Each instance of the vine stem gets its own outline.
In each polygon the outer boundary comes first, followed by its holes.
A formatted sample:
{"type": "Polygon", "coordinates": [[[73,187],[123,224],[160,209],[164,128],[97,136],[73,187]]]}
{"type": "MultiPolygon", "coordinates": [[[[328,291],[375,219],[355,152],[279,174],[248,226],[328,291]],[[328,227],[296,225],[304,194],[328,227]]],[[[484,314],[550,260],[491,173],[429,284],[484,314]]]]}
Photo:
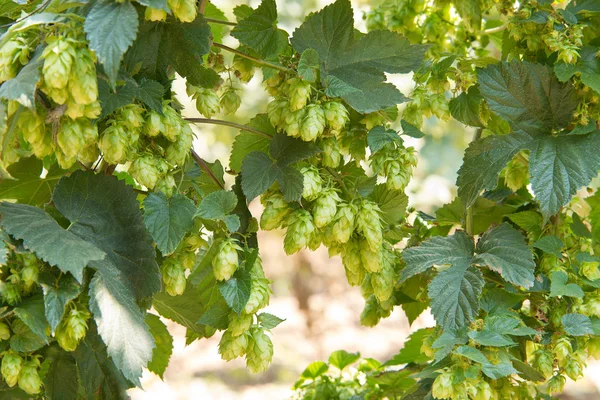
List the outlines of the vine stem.
{"type": "Polygon", "coordinates": [[[277,64],[272,63],[252,56],[222,44],[221,43],[213,42],[213,46],[233,53],[250,60],[260,65],[279,70],[285,72],[294,72],[290,69],[277,64]]]}
{"type": "Polygon", "coordinates": [[[211,23],[219,24],[231,26],[237,26],[237,23],[228,21],[215,19],[209,18],[204,18],[204,21],[211,23]]]}
{"type": "Polygon", "coordinates": [[[343,181],[339,175],[336,171],[329,167],[325,167],[325,168],[328,172],[333,177],[335,181],[339,183],[342,190],[344,194],[348,196],[349,198],[353,198],[352,194],[349,191],[345,185],[343,181]]]}
{"type": "Polygon", "coordinates": [[[207,164],[206,161],[201,158],[195,151],[196,150],[191,149],[191,152],[192,156],[201,169],[206,172],[209,176],[221,189],[225,189],[224,185],[221,183],[213,173],[207,164]]]}
{"type": "Polygon", "coordinates": [[[215,119],[201,118],[185,118],[186,121],[194,123],[209,124],[227,126],[250,132],[264,137],[272,140],[272,135],[254,128],[241,124],[229,121],[215,119]]]}
{"type": "Polygon", "coordinates": [[[488,35],[498,33],[504,31],[508,27],[507,23],[504,24],[494,28],[490,28],[482,31],[479,33],[483,35],[488,35]]]}
{"type": "MultiPolygon", "coordinates": [[[[466,211],[465,228],[467,234],[471,236],[473,236],[474,214],[474,210],[473,205],[469,207],[468,207],[466,211]]],[[[482,128],[478,128],[475,133],[473,140],[472,139],[473,142],[477,140],[481,137],[483,129],[482,128]]]]}
{"type": "Polygon", "coordinates": [[[205,11],[207,0],[200,0],[198,7],[198,13],[200,14],[204,14],[205,12],[205,11]]]}

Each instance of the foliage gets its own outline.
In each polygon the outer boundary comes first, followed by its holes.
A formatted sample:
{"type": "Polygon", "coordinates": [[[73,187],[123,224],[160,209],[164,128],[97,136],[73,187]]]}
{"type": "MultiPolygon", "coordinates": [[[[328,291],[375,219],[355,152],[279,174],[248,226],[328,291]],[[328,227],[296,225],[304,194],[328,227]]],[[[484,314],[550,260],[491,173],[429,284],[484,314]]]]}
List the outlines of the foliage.
{"type": "Polygon", "coordinates": [[[599,170],[599,9],[596,0],[561,2],[387,0],[367,14],[368,33],[356,31],[350,1],[339,0],[310,15],[291,35],[278,27],[276,2],[265,0],[256,8],[238,6],[232,23],[211,3],[188,0],[88,1],[37,0],[0,9],[3,22],[0,41],[0,325],[2,395],[7,397],[116,399],[140,383],[143,367],[163,377],[174,343],[162,319],[169,319],[187,328],[187,344],[223,331],[218,350],[225,361],[244,356],[250,372],[266,371],[274,353],[271,331],[285,320],[264,311],[272,292],[262,267],[256,231],[284,228],[286,254],[326,246],[331,256],[341,256],[349,285],[359,286],[366,301],[360,323],[373,327],[400,305],[411,323],[429,306],[439,325],[414,332],[398,355],[383,363],[341,350],[308,366],[295,386],[297,398],[435,399],[543,398],[561,392],[566,377],[578,379],[589,356],[600,357],[600,237],[599,198],[592,183],[599,170]],[[407,208],[406,189],[418,160],[414,148],[405,146],[404,137],[422,138],[423,117],[454,118],[476,132],[457,177],[458,197],[431,216],[407,208]],[[234,187],[226,188],[223,165],[204,161],[191,149],[195,135],[190,122],[223,124],[239,128],[227,170],[236,176],[234,187]],[[236,113],[241,103],[240,89],[260,68],[270,99],[266,110],[243,126],[211,117],[236,113]],[[185,120],[172,86],[177,74],[186,81],[187,92],[204,119],[185,120]],[[414,90],[407,97],[387,80],[387,74],[413,72],[414,90]],[[259,218],[251,215],[247,204],[258,196],[265,209],[259,218]],[[240,44],[235,50],[218,42],[229,32],[240,44]]]}

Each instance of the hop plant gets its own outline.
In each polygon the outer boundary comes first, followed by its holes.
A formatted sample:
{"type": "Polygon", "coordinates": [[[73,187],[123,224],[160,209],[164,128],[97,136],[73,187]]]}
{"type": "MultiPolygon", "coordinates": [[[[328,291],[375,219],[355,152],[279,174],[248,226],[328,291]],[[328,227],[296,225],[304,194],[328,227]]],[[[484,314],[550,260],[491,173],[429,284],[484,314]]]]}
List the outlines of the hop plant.
{"type": "Polygon", "coordinates": [[[313,211],[314,225],[318,228],[322,228],[330,224],[336,216],[337,210],[337,205],[341,200],[336,190],[332,188],[329,188],[322,191],[315,201],[313,211]]]}
{"type": "Polygon", "coordinates": [[[38,372],[38,370],[40,363],[37,358],[33,358],[28,361],[24,362],[18,376],[18,385],[20,389],[31,395],[40,394],[42,386],[42,382],[38,372]]]}
{"type": "Polygon", "coordinates": [[[273,345],[271,340],[262,328],[258,327],[252,327],[250,335],[250,339],[248,344],[248,348],[246,352],[246,365],[251,372],[258,373],[266,370],[270,364],[273,356],[273,345]]]}
{"type": "Polygon", "coordinates": [[[303,109],[306,105],[310,97],[312,88],[309,82],[302,81],[300,78],[293,78],[287,81],[287,85],[289,97],[289,107],[290,111],[297,111],[303,109]]]}
{"type": "Polygon", "coordinates": [[[271,291],[269,286],[270,282],[264,275],[260,259],[256,259],[258,260],[250,271],[251,281],[251,289],[249,298],[244,308],[243,312],[249,315],[254,314],[267,305],[269,301],[271,291]]]}
{"type": "Polygon", "coordinates": [[[309,166],[300,168],[300,172],[303,176],[303,191],[302,195],[306,200],[311,201],[315,200],[318,196],[322,189],[323,181],[321,177],[317,168],[313,166],[309,166]]]}
{"type": "Polygon", "coordinates": [[[279,228],[283,223],[291,210],[289,207],[282,194],[278,192],[271,192],[273,193],[266,194],[261,197],[261,202],[265,207],[265,208],[261,216],[260,223],[261,229],[266,230],[271,230],[279,228]]]}
{"type": "Polygon", "coordinates": [[[159,179],[154,187],[155,191],[159,191],[165,194],[166,197],[168,198],[172,197],[174,193],[176,188],[176,184],[174,176],[170,174],[167,174],[159,179]]]}
{"type": "Polygon", "coordinates": [[[545,378],[548,379],[552,376],[554,372],[554,367],[553,365],[554,361],[554,356],[547,351],[543,349],[538,349],[534,354],[535,358],[533,364],[536,369],[540,371],[545,378]]]}
{"type": "Polygon", "coordinates": [[[327,167],[333,168],[337,168],[342,160],[341,148],[336,138],[324,138],[320,143],[320,147],[322,148],[323,152],[322,164],[327,167]]]}
{"type": "Polygon", "coordinates": [[[218,347],[218,351],[222,359],[226,361],[230,361],[238,357],[243,357],[249,347],[250,335],[245,333],[237,336],[233,336],[229,330],[226,330],[220,340],[218,347]]]}
{"type": "Polygon", "coordinates": [[[369,249],[374,252],[378,252],[381,247],[383,239],[381,224],[381,211],[378,205],[369,200],[365,199],[360,203],[359,211],[356,218],[356,225],[358,232],[364,236],[368,244],[369,249]]]}
{"type": "Polygon", "coordinates": [[[220,104],[220,100],[218,94],[214,90],[206,88],[197,87],[192,85],[188,83],[186,87],[188,95],[192,96],[192,97],[196,102],[196,107],[199,113],[208,118],[210,118],[215,114],[219,113],[221,105],[220,104]]]}
{"type": "Polygon", "coordinates": [[[235,337],[239,336],[248,332],[253,322],[254,318],[252,314],[243,314],[239,315],[235,313],[231,313],[229,316],[228,332],[230,332],[231,336],[235,337]]]}
{"type": "Polygon", "coordinates": [[[365,270],[363,267],[360,252],[360,247],[358,239],[352,239],[343,247],[342,254],[342,259],[348,281],[351,286],[358,286],[363,282],[365,275],[365,270]]]}
{"type": "Polygon", "coordinates": [[[75,351],[79,342],[85,337],[87,330],[87,321],[90,317],[90,314],[87,310],[80,306],[73,306],[57,327],[55,333],[55,337],[62,348],[67,351],[75,351]]]}
{"type": "Polygon", "coordinates": [[[165,129],[162,116],[158,113],[152,110],[147,113],[143,127],[143,132],[146,136],[151,137],[156,137],[162,133],[165,129]]]}
{"type": "Polygon", "coordinates": [[[183,124],[179,135],[176,141],[168,146],[166,150],[166,161],[173,165],[183,165],[189,154],[192,146],[193,140],[193,132],[188,124],[183,124]]]}
{"type": "Polygon", "coordinates": [[[393,255],[386,250],[383,253],[380,271],[371,275],[371,284],[376,297],[381,303],[387,300],[392,296],[395,282],[396,280],[396,275],[394,270],[393,255]]]}
{"type": "Polygon", "coordinates": [[[289,104],[287,100],[282,98],[276,98],[268,104],[267,111],[268,118],[271,124],[276,128],[283,129],[285,122],[285,117],[290,113],[286,112],[289,108],[289,104]]]}
{"type": "Polygon", "coordinates": [[[166,172],[166,164],[163,160],[158,160],[151,155],[142,155],[134,160],[129,168],[129,174],[138,182],[149,189],[153,189],[156,185],[158,181],[166,172]]]}
{"type": "Polygon", "coordinates": [[[239,94],[237,89],[232,86],[228,86],[230,87],[226,88],[220,100],[220,105],[222,109],[224,114],[228,115],[233,114],[237,111],[241,104],[241,98],[239,94]]]}
{"type": "Polygon", "coordinates": [[[283,110],[282,122],[280,123],[281,127],[285,132],[288,136],[295,137],[300,137],[301,133],[302,122],[306,114],[306,110],[305,108],[295,111],[291,111],[288,109],[283,110]]]}
{"type": "Polygon", "coordinates": [[[289,255],[297,252],[306,247],[308,247],[316,228],[314,224],[312,215],[307,210],[299,209],[294,211],[288,216],[286,224],[287,225],[287,229],[284,241],[284,251],[289,255]]]}
{"type": "Polygon", "coordinates": [[[22,357],[18,354],[13,351],[9,351],[3,354],[0,370],[2,376],[9,387],[13,387],[17,384],[20,373],[24,363],[22,357]]]}
{"type": "Polygon", "coordinates": [[[0,322],[0,341],[8,340],[10,337],[11,336],[10,329],[6,323],[2,322],[0,322]]]}
{"type": "Polygon", "coordinates": [[[549,379],[547,389],[548,387],[548,392],[551,394],[558,394],[563,392],[564,386],[566,382],[566,378],[562,375],[558,374],[553,376],[553,377],[549,379]]]}
{"type": "Polygon", "coordinates": [[[165,285],[165,291],[172,296],[177,296],[183,294],[186,288],[186,284],[185,269],[178,263],[176,259],[169,257],[163,262],[162,269],[162,275],[163,281],[165,285]]]}
{"type": "Polygon", "coordinates": [[[184,22],[191,22],[196,19],[197,11],[197,6],[195,1],[191,0],[168,0],[167,3],[173,14],[179,21],[184,22]]]}
{"type": "Polygon", "coordinates": [[[338,205],[336,214],[334,218],[331,231],[333,240],[342,243],[348,242],[354,231],[357,211],[357,207],[351,203],[340,203],[338,205]]]}
{"type": "Polygon", "coordinates": [[[445,371],[436,377],[433,384],[432,389],[432,393],[433,397],[437,399],[441,399],[454,398],[454,384],[453,380],[454,374],[450,371],[445,371]]]}
{"type": "Polygon", "coordinates": [[[42,72],[44,79],[42,88],[57,104],[63,104],[67,101],[69,94],[67,87],[71,73],[71,69],[77,56],[76,46],[67,38],[60,36],[50,36],[47,40],[47,45],[42,54],[44,61],[42,72]]]}
{"type": "Polygon", "coordinates": [[[114,121],[112,121],[108,128],[105,129],[99,141],[98,146],[101,151],[106,162],[113,164],[118,164],[123,163],[127,159],[129,147],[129,137],[124,127],[114,121]]]}
{"type": "Polygon", "coordinates": [[[227,238],[220,243],[218,247],[218,251],[212,262],[213,271],[216,280],[221,281],[230,279],[237,269],[238,267],[238,254],[237,252],[243,249],[238,245],[236,240],[231,238],[227,238]]]}
{"type": "Polygon", "coordinates": [[[96,60],[94,54],[87,47],[81,47],[77,49],[77,54],[72,64],[71,73],[71,78],[68,83],[69,94],[75,104],[84,105],[88,105],[97,101],[98,97],[98,90],[96,70],[95,64],[96,60]]]}
{"type": "Polygon", "coordinates": [[[323,104],[323,106],[327,127],[330,128],[332,133],[337,136],[342,132],[345,126],[349,121],[349,115],[348,111],[344,105],[340,102],[334,101],[328,101],[323,104]]]}
{"type": "Polygon", "coordinates": [[[325,113],[319,104],[311,104],[306,107],[304,116],[301,122],[300,129],[300,138],[305,141],[314,141],[323,134],[325,127],[325,113]]]}

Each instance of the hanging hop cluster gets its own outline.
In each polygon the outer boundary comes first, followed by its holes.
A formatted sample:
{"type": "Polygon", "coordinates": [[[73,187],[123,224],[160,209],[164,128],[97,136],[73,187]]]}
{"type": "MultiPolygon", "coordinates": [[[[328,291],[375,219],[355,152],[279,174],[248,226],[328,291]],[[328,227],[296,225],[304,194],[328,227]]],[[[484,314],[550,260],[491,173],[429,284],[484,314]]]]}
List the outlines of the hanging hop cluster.
{"type": "Polygon", "coordinates": [[[30,395],[38,395],[41,391],[42,385],[42,381],[39,375],[40,363],[40,356],[36,355],[28,357],[23,357],[19,354],[11,350],[3,352],[0,371],[6,383],[10,388],[16,385],[25,392],[30,395]]]}
{"type": "Polygon", "coordinates": [[[401,145],[392,143],[387,145],[382,149],[372,154],[370,160],[371,167],[377,174],[385,177],[388,189],[393,190],[404,190],[408,184],[412,175],[413,169],[417,164],[417,157],[414,148],[410,147],[406,148],[401,145]]]}

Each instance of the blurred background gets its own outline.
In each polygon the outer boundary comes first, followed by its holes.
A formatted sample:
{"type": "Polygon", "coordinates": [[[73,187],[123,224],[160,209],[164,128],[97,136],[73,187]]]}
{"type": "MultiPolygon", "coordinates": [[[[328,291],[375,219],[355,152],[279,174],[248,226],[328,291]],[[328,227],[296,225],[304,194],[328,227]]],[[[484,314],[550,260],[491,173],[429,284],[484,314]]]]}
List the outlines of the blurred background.
{"type": "MultiPolygon", "coordinates": [[[[288,257],[283,250],[283,231],[260,232],[258,236],[265,273],[273,282],[270,306],[263,310],[287,320],[273,330],[274,360],[268,371],[255,375],[246,371],[243,358],[228,363],[222,360],[216,350],[221,334],[185,346],[185,328],[164,319],[174,339],[174,351],[163,380],[146,370],[142,379],[143,389],[129,391],[133,400],[165,400],[204,399],[219,400],[288,399],[292,394],[291,387],[307,365],[314,360],[326,360],[331,352],[342,349],[384,361],[397,353],[410,333],[418,329],[436,325],[427,311],[411,326],[400,307],[373,329],[360,326],[359,318],[364,302],[358,288],[349,286],[339,257],[329,258],[324,247],[315,252],[304,251],[288,257]]],[[[415,147],[419,153],[419,165],[407,190],[411,205],[418,205],[419,210],[432,213],[455,196],[456,172],[460,167],[464,150],[475,132],[454,121],[445,122],[432,117],[423,127],[424,139],[407,138],[406,145],[415,147]]],[[[212,125],[199,125],[194,128],[196,134],[195,149],[206,161],[220,160],[226,167],[232,142],[238,131],[232,128],[212,125]]],[[[242,105],[235,115],[223,119],[246,124],[255,114],[266,112],[268,94],[261,88],[262,76],[259,69],[245,90],[242,105]]],[[[332,2],[324,0],[278,0],[279,26],[291,34],[301,22],[303,16],[332,2]]],[[[590,361],[583,380],[568,383],[563,399],[600,400],[600,363],[590,361]]],[[[186,117],[200,117],[194,106],[186,94],[184,81],[177,81],[175,87],[186,117]]],[[[363,15],[379,2],[352,0],[355,11],[355,25],[365,32],[363,15]]],[[[228,19],[234,20],[232,10],[236,5],[245,4],[256,7],[261,1],[212,0],[214,4],[225,13],[228,19]]],[[[403,93],[410,94],[412,86],[411,75],[392,75],[388,78],[397,85],[403,93]]],[[[263,208],[256,199],[250,206],[253,215],[258,218],[263,208]]],[[[223,44],[236,46],[236,40],[227,35],[223,44]]]]}

